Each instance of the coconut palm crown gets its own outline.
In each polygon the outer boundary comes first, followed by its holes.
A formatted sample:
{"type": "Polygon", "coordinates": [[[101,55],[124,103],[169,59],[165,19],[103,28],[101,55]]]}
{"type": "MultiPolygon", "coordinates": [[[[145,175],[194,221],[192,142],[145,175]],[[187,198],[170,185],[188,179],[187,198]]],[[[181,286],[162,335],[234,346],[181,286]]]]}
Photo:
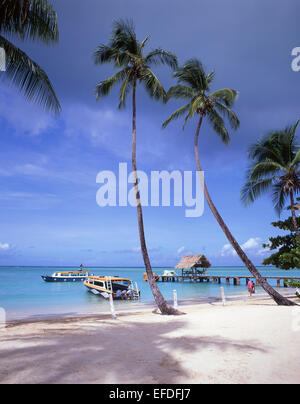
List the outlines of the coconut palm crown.
{"type": "Polygon", "coordinates": [[[52,6],[47,0],[0,0],[0,48],[4,48],[6,59],[6,71],[0,73],[0,79],[13,83],[24,94],[26,98],[41,105],[46,109],[55,113],[59,113],[61,109],[59,102],[51,83],[47,75],[43,69],[23,51],[12,43],[10,39],[15,38],[20,41],[30,40],[33,41],[39,40],[46,44],[54,43],[58,41],[59,36],[57,22],[57,15],[52,6]]]}
{"type": "Polygon", "coordinates": [[[165,64],[169,66],[174,70],[177,66],[177,58],[173,53],[160,49],[156,49],[144,56],[143,51],[150,37],[147,37],[140,43],[136,37],[133,22],[121,20],[115,22],[112,35],[108,45],[101,45],[94,51],[94,60],[96,65],[106,63],[114,63],[115,67],[122,69],[109,78],[99,83],[96,88],[96,95],[98,99],[109,94],[113,86],[119,83],[122,83],[120,91],[119,101],[119,108],[125,107],[126,98],[130,91],[139,83],[143,84],[148,94],[156,99],[165,99],[166,93],[162,85],[159,80],[150,68],[151,65],[165,64]]]}
{"type": "MultiPolygon", "coordinates": [[[[291,204],[293,219],[295,219],[295,214],[294,201],[295,197],[300,190],[300,150],[295,136],[300,120],[298,120],[295,125],[288,127],[283,130],[273,131],[250,146],[249,151],[249,158],[251,161],[251,165],[247,172],[246,181],[241,193],[241,199],[246,206],[252,203],[263,194],[271,192],[273,197],[273,204],[275,209],[279,215],[286,204],[288,197],[291,204]]],[[[295,230],[299,237],[297,224],[295,230]]]]}
{"type": "Polygon", "coordinates": [[[187,104],[175,111],[163,124],[163,129],[172,121],[182,116],[185,116],[183,129],[188,121],[197,115],[203,118],[206,117],[216,133],[220,136],[222,141],[227,145],[230,140],[230,135],[225,125],[224,118],[227,118],[231,128],[235,130],[241,125],[236,115],[231,109],[238,95],[237,91],[230,89],[223,89],[210,93],[210,87],[215,75],[214,71],[207,74],[202,64],[198,59],[190,59],[180,68],[175,71],[174,76],[178,80],[178,85],[171,87],[167,94],[167,100],[172,98],[179,99],[184,99],[188,101],[187,104]]]}

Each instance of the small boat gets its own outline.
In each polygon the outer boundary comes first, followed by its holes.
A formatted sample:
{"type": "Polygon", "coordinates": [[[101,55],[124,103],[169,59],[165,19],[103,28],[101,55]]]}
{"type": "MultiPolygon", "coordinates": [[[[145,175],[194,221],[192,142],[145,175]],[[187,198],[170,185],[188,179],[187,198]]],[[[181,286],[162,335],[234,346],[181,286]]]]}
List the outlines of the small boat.
{"type": "Polygon", "coordinates": [[[174,276],[178,276],[176,272],[173,270],[165,270],[163,274],[163,276],[167,276],[171,277],[174,276]]]}
{"type": "Polygon", "coordinates": [[[84,284],[88,289],[92,293],[100,296],[108,300],[111,294],[115,300],[138,300],[140,297],[140,292],[136,283],[135,282],[135,287],[131,279],[127,278],[114,277],[110,276],[90,276],[85,279],[84,284]]]}
{"type": "Polygon", "coordinates": [[[42,276],[42,279],[46,282],[83,282],[87,277],[92,276],[91,272],[87,270],[85,271],[84,271],[82,266],[80,266],[80,270],[68,271],[63,271],[65,272],[60,271],[54,272],[51,276],[45,275],[47,276],[42,276]]]}

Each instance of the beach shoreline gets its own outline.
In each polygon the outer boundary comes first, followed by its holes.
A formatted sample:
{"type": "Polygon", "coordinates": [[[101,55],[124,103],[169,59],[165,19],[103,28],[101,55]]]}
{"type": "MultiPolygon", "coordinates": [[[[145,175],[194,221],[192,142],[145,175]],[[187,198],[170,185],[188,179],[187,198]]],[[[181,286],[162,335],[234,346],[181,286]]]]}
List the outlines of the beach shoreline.
{"type": "Polygon", "coordinates": [[[298,318],[300,311],[298,307],[279,307],[270,299],[253,299],[228,302],[226,307],[220,302],[208,304],[179,306],[187,315],[179,316],[162,316],[154,313],[151,309],[134,312],[119,312],[117,320],[112,320],[110,315],[96,315],[67,318],[62,317],[35,321],[21,321],[9,322],[6,328],[0,329],[0,383],[134,383],[170,383],[300,383],[300,356],[298,345],[300,330],[298,318]]]}
{"type": "MultiPolygon", "coordinates": [[[[101,306],[100,312],[94,310],[87,312],[63,312],[41,313],[29,315],[30,314],[22,314],[18,313],[5,320],[8,325],[52,320],[57,321],[61,319],[74,319],[100,316],[102,318],[111,317],[109,302],[107,302],[107,306],[105,311],[103,310],[103,306],[101,306]]],[[[124,306],[120,305],[114,307],[117,314],[123,315],[156,310],[155,301],[151,302],[127,302],[124,306]]],[[[178,301],[179,307],[194,306],[201,306],[209,304],[217,304],[222,302],[222,297],[214,296],[210,297],[206,297],[195,299],[183,299],[178,301]]],[[[254,301],[270,299],[266,292],[261,291],[250,298],[248,292],[240,295],[231,295],[225,296],[227,303],[236,302],[243,302],[254,301]]],[[[296,289],[291,288],[287,291],[282,291],[279,293],[288,298],[295,298],[296,289]]],[[[173,301],[167,301],[168,304],[173,305],[173,301]]]]}

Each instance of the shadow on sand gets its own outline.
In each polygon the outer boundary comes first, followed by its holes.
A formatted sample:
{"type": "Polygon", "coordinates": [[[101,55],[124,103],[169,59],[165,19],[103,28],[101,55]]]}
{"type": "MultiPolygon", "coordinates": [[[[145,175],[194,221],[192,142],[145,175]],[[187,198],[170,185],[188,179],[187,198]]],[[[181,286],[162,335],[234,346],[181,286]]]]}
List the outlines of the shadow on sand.
{"type": "Polygon", "coordinates": [[[196,337],[186,335],[179,337],[175,335],[179,331],[183,331],[185,327],[184,319],[153,323],[145,322],[100,321],[81,319],[73,322],[71,328],[69,323],[53,324],[49,327],[46,322],[43,329],[42,323],[38,324],[36,334],[18,333],[17,326],[10,337],[9,332],[0,339],[1,346],[0,353],[0,383],[112,383],[179,383],[188,379],[192,366],[182,366],[180,358],[186,353],[200,352],[208,349],[216,351],[220,354],[228,350],[233,354],[239,350],[245,353],[268,352],[265,348],[258,345],[256,341],[241,342],[224,338],[220,336],[196,337]]]}

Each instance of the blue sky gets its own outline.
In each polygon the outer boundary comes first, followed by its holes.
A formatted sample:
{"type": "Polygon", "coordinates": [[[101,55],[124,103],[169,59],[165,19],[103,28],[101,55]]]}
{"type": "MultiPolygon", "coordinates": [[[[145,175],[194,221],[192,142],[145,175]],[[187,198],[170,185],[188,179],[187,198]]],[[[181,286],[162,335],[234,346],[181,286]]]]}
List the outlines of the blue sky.
{"type": "MultiPolygon", "coordinates": [[[[28,103],[12,88],[1,86],[0,102],[1,156],[0,169],[0,265],[49,265],[142,266],[137,227],[136,210],[132,208],[100,208],[96,203],[96,174],[103,170],[117,171],[119,162],[130,162],[131,142],[131,116],[130,101],[126,110],[118,111],[117,91],[97,104],[93,92],[96,83],[113,73],[111,66],[93,66],[92,51],[101,43],[106,43],[110,35],[113,20],[121,18],[133,18],[139,39],[151,34],[148,50],[160,46],[176,53],[181,64],[190,57],[198,57],[208,69],[217,71],[213,89],[228,87],[238,90],[240,94],[235,110],[241,121],[241,129],[232,135],[231,144],[226,148],[207,125],[203,127],[200,137],[200,154],[208,186],[215,204],[235,236],[256,264],[260,264],[264,256],[260,245],[275,233],[269,223],[277,219],[270,198],[264,197],[248,208],[243,207],[239,198],[247,164],[246,154],[247,146],[269,130],[294,123],[299,117],[299,94],[300,74],[291,70],[291,50],[300,45],[298,17],[300,6],[296,0],[282,2],[271,0],[244,2],[237,0],[172,0],[144,2],[139,0],[81,1],[56,0],[52,2],[59,15],[60,43],[49,48],[39,44],[23,43],[19,45],[47,71],[61,101],[63,113],[57,118],[47,114],[39,107],[28,103]]],[[[153,266],[173,266],[182,255],[190,253],[205,253],[214,265],[239,265],[240,261],[227,246],[228,242],[206,206],[203,217],[195,219],[185,218],[184,208],[144,208],[144,215],[147,240],[153,266]]],[[[140,89],[138,93],[138,168],[147,172],[151,170],[195,170],[193,143],[196,122],[190,122],[183,133],[180,120],[162,131],[161,124],[180,103],[173,101],[165,106],[152,100],[140,89]]],[[[156,72],[166,88],[174,83],[168,68],[156,68],[156,72]]]]}

